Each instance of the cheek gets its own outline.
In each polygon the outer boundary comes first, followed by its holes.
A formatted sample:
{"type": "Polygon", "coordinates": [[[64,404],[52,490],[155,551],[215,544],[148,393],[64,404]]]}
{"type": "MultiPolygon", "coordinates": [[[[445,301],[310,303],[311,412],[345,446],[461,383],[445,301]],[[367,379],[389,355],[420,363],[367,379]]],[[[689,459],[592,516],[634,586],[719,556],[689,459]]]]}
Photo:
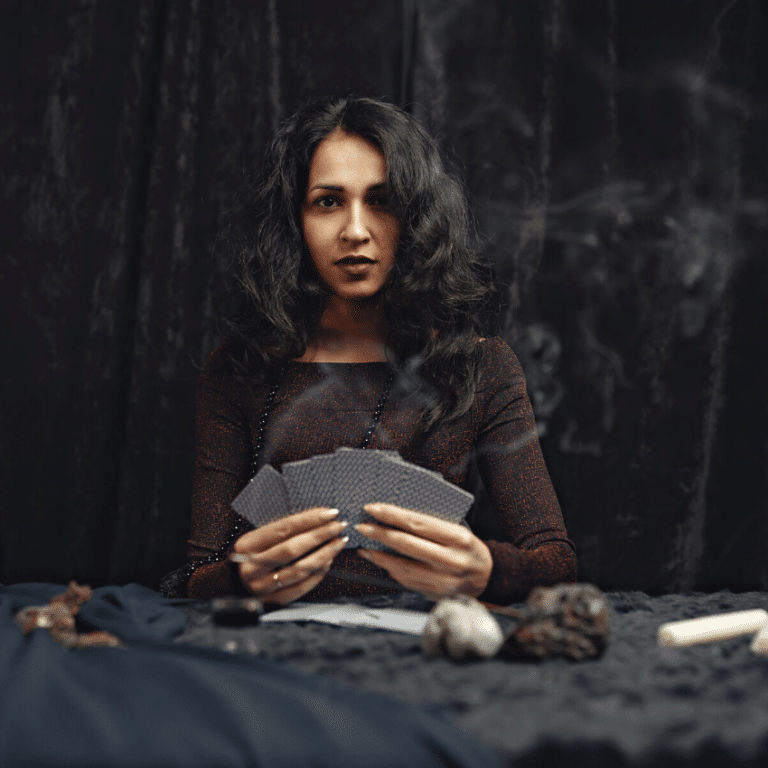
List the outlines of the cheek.
{"type": "Polygon", "coordinates": [[[303,221],[303,234],[305,243],[313,257],[319,256],[323,250],[327,250],[332,243],[332,234],[331,227],[325,222],[310,218],[303,221]]]}
{"type": "Polygon", "coordinates": [[[315,261],[318,251],[318,240],[316,228],[311,221],[305,221],[302,222],[302,233],[305,246],[312,260],[315,261]]]}
{"type": "Polygon", "coordinates": [[[401,229],[399,222],[396,220],[390,222],[387,228],[387,237],[394,254],[397,250],[400,241],[401,229]]]}
{"type": "Polygon", "coordinates": [[[376,223],[378,230],[378,236],[381,242],[393,243],[398,244],[400,239],[401,227],[400,223],[396,217],[390,214],[379,217],[376,223]]]}

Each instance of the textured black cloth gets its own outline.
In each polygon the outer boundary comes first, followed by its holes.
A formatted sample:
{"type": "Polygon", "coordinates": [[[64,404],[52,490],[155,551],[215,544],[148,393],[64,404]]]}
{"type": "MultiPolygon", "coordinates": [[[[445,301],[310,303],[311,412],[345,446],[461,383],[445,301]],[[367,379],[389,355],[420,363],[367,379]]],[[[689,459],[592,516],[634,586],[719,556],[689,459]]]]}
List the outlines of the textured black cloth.
{"type": "MultiPolygon", "coordinates": [[[[490,660],[464,663],[426,657],[419,651],[419,637],[365,629],[350,629],[318,624],[263,624],[243,630],[213,626],[206,604],[188,608],[190,621],[181,641],[254,649],[291,667],[364,690],[387,694],[408,703],[445,703],[459,723],[502,757],[506,765],[541,768],[595,766],[653,768],[664,766],[763,766],[768,764],[768,658],[752,655],[747,637],[684,649],[662,649],[656,645],[656,630],[664,622],[733,611],[768,607],[768,592],[733,594],[726,591],[711,594],[691,593],[650,598],[641,592],[610,593],[612,638],[603,657],[588,661],[547,660],[540,662],[490,660]]],[[[365,598],[366,605],[430,608],[424,599],[407,592],[396,598],[382,596],[365,598]]],[[[506,628],[515,623],[500,616],[506,628]]]]}
{"type": "Polygon", "coordinates": [[[352,690],[315,676],[306,676],[267,658],[170,643],[185,625],[185,614],[158,594],[138,585],[98,588],[77,616],[82,629],[110,630],[128,644],[124,647],[69,650],[55,643],[44,628],[25,636],[11,618],[21,607],[44,604],[66,587],[48,584],[28,584],[0,589],[0,764],[4,767],[161,768],[279,768],[320,767],[398,768],[406,766],[486,768],[495,764],[493,756],[432,707],[405,705],[383,696],[352,690]]]}
{"type": "MultiPolygon", "coordinates": [[[[487,541],[494,565],[483,599],[501,605],[526,596],[532,587],[576,580],[576,559],[540,448],[523,370],[511,349],[498,337],[484,340],[485,357],[478,389],[469,412],[453,422],[440,424],[423,442],[415,439],[421,406],[415,397],[398,396],[398,378],[370,443],[370,448],[396,450],[405,460],[437,472],[459,487],[468,489],[471,459],[474,454],[495,516],[501,541],[487,541]]],[[[250,479],[252,459],[269,386],[251,388],[232,375],[223,345],[209,357],[198,385],[195,476],[189,556],[192,562],[222,549],[239,517],[229,506],[250,479]]],[[[390,373],[385,363],[337,364],[289,363],[269,413],[259,464],[269,463],[278,469],[285,463],[332,452],[340,446],[359,447],[390,373]]],[[[189,582],[188,596],[204,598],[243,591],[236,570],[228,561],[199,567],[189,582]]],[[[333,569],[386,578],[386,573],[356,555],[355,550],[345,550],[335,558],[333,569]]],[[[306,598],[326,598],[341,594],[360,595],[373,590],[328,576],[306,598]]]]}

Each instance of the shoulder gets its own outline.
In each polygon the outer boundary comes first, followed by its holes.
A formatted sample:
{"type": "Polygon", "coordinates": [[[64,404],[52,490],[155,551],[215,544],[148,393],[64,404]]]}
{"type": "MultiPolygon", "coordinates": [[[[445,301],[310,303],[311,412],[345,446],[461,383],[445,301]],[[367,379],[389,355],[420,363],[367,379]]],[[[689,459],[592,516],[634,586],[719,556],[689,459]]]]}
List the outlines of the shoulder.
{"type": "Polygon", "coordinates": [[[508,385],[511,381],[525,381],[522,367],[514,352],[501,337],[491,337],[484,339],[479,339],[478,343],[482,344],[483,350],[482,376],[480,384],[482,388],[491,387],[496,383],[503,383],[508,385]]]}
{"type": "Polygon", "coordinates": [[[242,354],[235,343],[228,339],[224,339],[208,356],[204,362],[198,384],[198,389],[211,389],[219,391],[228,392],[232,394],[243,389],[243,376],[238,374],[238,357],[242,354]]]}
{"type": "Polygon", "coordinates": [[[226,338],[208,355],[203,366],[203,371],[208,372],[212,372],[225,369],[231,367],[235,345],[230,339],[226,338]]]}
{"type": "Polygon", "coordinates": [[[521,364],[513,351],[503,339],[495,337],[486,339],[483,343],[484,352],[480,378],[475,399],[475,406],[483,415],[483,420],[486,426],[511,421],[517,422],[522,417],[527,418],[530,410],[526,380],[521,364]]]}
{"type": "Polygon", "coordinates": [[[270,372],[256,369],[253,352],[247,349],[245,343],[237,339],[225,338],[209,355],[203,364],[198,386],[205,386],[240,394],[248,393],[252,394],[266,387],[280,369],[280,365],[270,372]]]}

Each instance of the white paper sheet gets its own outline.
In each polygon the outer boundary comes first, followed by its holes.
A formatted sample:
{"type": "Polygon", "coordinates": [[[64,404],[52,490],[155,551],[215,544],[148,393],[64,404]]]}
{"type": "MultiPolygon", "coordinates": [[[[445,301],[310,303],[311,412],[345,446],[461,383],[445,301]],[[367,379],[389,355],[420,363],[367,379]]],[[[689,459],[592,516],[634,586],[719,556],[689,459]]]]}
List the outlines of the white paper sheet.
{"type": "Polygon", "coordinates": [[[363,627],[381,629],[415,635],[422,635],[429,613],[403,609],[385,608],[378,609],[352,604],[311,604],[301,603],[260,616],[260,622],[303,621],[313,621],[348,627],[363,627]]]}

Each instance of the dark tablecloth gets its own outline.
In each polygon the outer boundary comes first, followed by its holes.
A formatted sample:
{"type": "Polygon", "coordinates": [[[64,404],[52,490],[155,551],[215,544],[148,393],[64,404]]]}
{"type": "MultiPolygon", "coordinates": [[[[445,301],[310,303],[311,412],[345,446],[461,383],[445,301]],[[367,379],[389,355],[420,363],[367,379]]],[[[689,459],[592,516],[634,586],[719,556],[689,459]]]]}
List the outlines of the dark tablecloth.
{"type": "Polygon", "coordinates": [[[158,594],[138,585],[97,589],[77,616],[81,630],[104,629],[124,639],[125,647],[67,649],[54,642],[46,629],[37,629],[25,637],[11,618],[23,607],[43,604],[64,589],[61,585],[31,584],[0,588],[0,765],[4,768],[42,768],[49,766],[80,768],[310,768],[396,768],[410,766],[485,768],[496,763],[493,755],[433,707],[403,703],[387,697],[342,686],[322,677],[305,675],[266,658],[171,642],[185,625],[185,614],[158,594]]]}
{"type": "MultiPolygon", "coordinates": [[[[343,628],[320,624],[261,624],[240,629],[214,624],[209,603],[171,602],[138,585],[98,589],[80,612],[81,629],[101,628],[121,636],[129,647],[67,650],[55,644],[43,629],[25,638],[10,618],[21,606],[44,603],[64,588],[59,585],[21,585],[0,589],[0,766],[119,766],[129,768],[185,766],[407,766],[411,765],[492,766],[496,755],[508,766],[768,766],[768,658],[751,654],[748,637],[685,649],[661,649],[655,642],[656,629],[662,622],[730,611],[768,607],[768,593],[720,593],[650,597],[641,593],[611,593],[612,640],[603,658],[576,663],[563,660],[531,662],[493,660],[460,663],[423,656],[417,637],[375,630],[343,628]]],[[[429,609],[429,602],[405,593],[394,598],[370,598],[371,605],[429,609]]]]}
{"type": "MultiPolygon", "coordinates": [[[[382,693],[405,702],[447,704],[454,719],[512,766],[768,766],[768,658],[751,654],[748,637],[683,649],[661,649],[656,642],[656,631],[661,623],[709,614],[768,607],[768,593],[733,593],[725,591],[711,594],[696,593],[651,597],[639,592],[608,594],[612,610],[612,641],[602,659],[579,662],[548,660],[541,663],[493,660],[462,663],[425,657],[419,650],[419,637],[373,630],[343,628],[318,624],[262,624],[245,630],[214,626],[208,605],[188,605],[189,622],[181,641],[256,651],[300,671],[362,690],[382,693]]],[[[429,604],[416,596],[404,594],[395,598],[372,598],[369,602],[378,606],[429,608],[429,604]]]]}

